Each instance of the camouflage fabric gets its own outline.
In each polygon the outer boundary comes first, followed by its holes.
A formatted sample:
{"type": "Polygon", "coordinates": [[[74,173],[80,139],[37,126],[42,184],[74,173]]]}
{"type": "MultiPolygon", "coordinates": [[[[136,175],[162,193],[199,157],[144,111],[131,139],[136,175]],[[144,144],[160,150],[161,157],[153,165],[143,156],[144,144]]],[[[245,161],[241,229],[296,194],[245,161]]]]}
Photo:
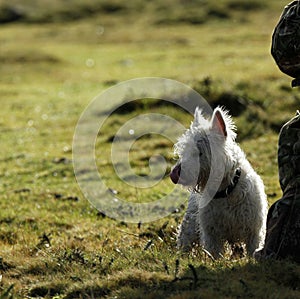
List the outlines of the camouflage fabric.
{"type": "Polygon", "coordinates": [[[296,116],[286,123],[281,129],[279,136],[278,157],[279,179],[281,187],[283,192],[285,192],[287,187],[292,187],[298,182],[300,185],[300,114],[298,110],[296,116]]]}
{"type": "Polygon", "coordinates": [[[300,84],[300,0],[297,0],[292,2],[286,6],[274,31],[272,36],[272,40],[271,53],[281,71],[290,76],[297,79],[292,81],[292,87],[299,86],[300,84]]]}
{"type": "Polygon", "coordinates": [[[260,258],[270,258],[281,259],[288,258],[300,264],[300,188],[298,187],[294,190],[291,189],[289,193],[284,194],[282,198],[273,204],[269,210],[267,220],[267,233],[264,248],[260,254],[260,258]]]}
{"type": "Polygon", "coordinates": [[[284,125],[280,131],[279,140],[278,156],[279,176],[280,184],[283,191],[283,197],[274,203],[269,210],[267,218],[267,231],[264,249],[255,254],[257,258],[289,258],[296,262],[300,263],[300,115],[297,111],[297,115],[284,125]]]}

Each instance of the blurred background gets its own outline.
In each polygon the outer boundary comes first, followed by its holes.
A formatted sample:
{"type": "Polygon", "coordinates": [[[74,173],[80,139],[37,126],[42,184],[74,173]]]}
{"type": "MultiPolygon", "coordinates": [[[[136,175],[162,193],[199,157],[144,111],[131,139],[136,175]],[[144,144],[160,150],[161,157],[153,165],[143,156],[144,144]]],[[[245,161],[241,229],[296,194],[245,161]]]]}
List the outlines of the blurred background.
{"type": "MultiPolygon", "coordinates": [[[[168,218],[151,224],[130,225],[109,219],[91,206],[81,193],[74,177],[72,162],[72,143],[75,126],[81,114],[93,98],[106,89],[124,80],[150,76],[171,78],[184,83],[198,91],[212,106],[223,105],[231,112],[238,127],[238,141],[252,164],[264,181],[270,204],[281,196],[277,167],[277,140],[281,125],[293,116],[300,103],[299,89],[291,89],[289,77],[281,73],[270,55],[271,35],[287,2],[280,0],[164,0],[130,0],[0,0],[0,131],[1,137],[0,172],[0,281],[1,299],[13,292],[16,298],[102,298],[198,298],[199,291],[204,298],[220,298],[226,294],[227,298],[274,298],[274,289],[278,298],[296,298],[299,294],[299,269],[289,264],[275,264],[271,267],[247,264],[248,260],[213,263],[199,250],[190,255],[182,256],[176,250],[176,227],[180,223],[184,210],[184,205],[172,212],[168,218]],[[282,272],[290,274],[283,278],[282,272]],[[178,280],[178,275],[187,279],[178,280]]],[[[135,202],[156,200],[166,195],[173,186],[167,175],[175,161],[171,142],[160,136],[148,135],[136,141],[130,154],[131,165],[136,174],[143,176],[149,174],[149,158],[156,154],[165,156],[168,165],[165,179],[152,189],[142,190],[126,186],[115,175],[110,156],[110,146],[116,132],[128,120],[141,113],[155,112],[168,115],[188,127],[193,118],[180,110],[159,101],[140,100],[121,108],[109,118],[96,142],[97,165],[114,194],[135,202]]]]}

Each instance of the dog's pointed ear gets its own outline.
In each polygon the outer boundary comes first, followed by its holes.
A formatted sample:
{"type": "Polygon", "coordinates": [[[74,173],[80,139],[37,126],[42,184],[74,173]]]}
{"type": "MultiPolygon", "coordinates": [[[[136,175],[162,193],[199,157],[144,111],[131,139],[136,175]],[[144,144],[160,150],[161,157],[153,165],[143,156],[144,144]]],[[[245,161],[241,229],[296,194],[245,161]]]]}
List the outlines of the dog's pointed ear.
{"type": "Polygon", "coordinates": [[[227,132],[226,123],[225,121],[221,110],[217,108],[218,109],[215,109],[213,114],[212,121],[212,128],[216,130],[219,134],[221,134],[226,137],[227,137],[227,132]]]}
{"type": "Polygon", "coordinates": [[[192,123],[192,126],[196,127],[200,125],[201,123],[202,117],[203,119],[202,115],[202,111],[198,108],[200,107],[196,107],[194,114],[194,119],[192,123]]]}

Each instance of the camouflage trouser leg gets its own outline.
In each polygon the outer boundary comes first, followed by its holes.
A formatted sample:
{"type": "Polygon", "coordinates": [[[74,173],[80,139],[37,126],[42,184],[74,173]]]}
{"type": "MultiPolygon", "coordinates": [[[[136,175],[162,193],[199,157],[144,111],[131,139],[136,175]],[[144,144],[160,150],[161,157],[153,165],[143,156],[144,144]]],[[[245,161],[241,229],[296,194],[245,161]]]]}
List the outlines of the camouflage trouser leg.
{"type": "Polygon", "coordinates": [[[300,194],[297,193],[297,187],[294,191],[295,195],[290,190],[289,194],[284,195],[281,199],[274,203],[269,210],[267,221],[267,231],[264,248],[256,254],[256,257],[261,258],[273,258],[277,259],[288,258],[299,263],[300,263],[300,207],[299,202],[300,194]]]}

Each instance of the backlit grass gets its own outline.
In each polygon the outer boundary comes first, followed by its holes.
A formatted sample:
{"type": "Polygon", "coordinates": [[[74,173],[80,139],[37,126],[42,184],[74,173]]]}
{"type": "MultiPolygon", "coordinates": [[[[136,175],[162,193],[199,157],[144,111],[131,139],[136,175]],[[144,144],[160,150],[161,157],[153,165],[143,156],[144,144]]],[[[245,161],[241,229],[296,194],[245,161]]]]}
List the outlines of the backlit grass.
{"type": "MultiPolygon", "coordinates": [[[[1,1],[0,2],[0,19],[3,18],[3,7],[18,8],[21,15],[18,22],[0,24],[0,91],[1,97],[0,124],[1,140],[0,173],[0,254],[1,288],[2,298],[53,298],[294,298],[299,298],[299,266],[286,261],[257,263],[251,259],[226,256],[219,261],[213,261],[197,247],[191,254],[182,254],[176,250],[176,229],[184,214],[184,205],[180,206],[166,218],[150,223],[130,224],[110,219],[92,207],[79,190],[72,167],[72,145],[75,126],[81,114],[92,99],[109,87],[119,82],[133,78],[153,76],[171,78],[187,84],[201,93],[213,105],[225,105],[232,113],[238,128],[238,139],[249,160],[264,180],[270,204],[281,196],[277,171],[277,139],[280,126],[294,115],[299,106],[298,90],[290,90],[290,78],[280,73],[269,54],[271,34],[284,5],[285,1],[190,1],[189,5],[182,1],[95,1],[71,1],[69,5],[61,1],[49,1],[45,4],[39,1],[1,1]]],[[[126,185],[116,175],[110,159],[111,142],[118,129],[128,120],[139,114],[152,112],[166,114],[188,127],[192,117],[173,107],[140,100],[127,111],[116,111],[105,124],[96,144],[97,166],[111,188],[132,202],[156,201],[174,187],[167,176],[156,187],[143,190],[126,185]]],[[[155,155],[163,155],[166,159],[168,172],[175,161],[172,152],[172,142],[160,136],[148,135],[134,142],[130,154],[130,164],[135,174],[149,175],[149,159],[155,155]]],[[[187,197],[182,190],[183,201],[187,197]]]]}

